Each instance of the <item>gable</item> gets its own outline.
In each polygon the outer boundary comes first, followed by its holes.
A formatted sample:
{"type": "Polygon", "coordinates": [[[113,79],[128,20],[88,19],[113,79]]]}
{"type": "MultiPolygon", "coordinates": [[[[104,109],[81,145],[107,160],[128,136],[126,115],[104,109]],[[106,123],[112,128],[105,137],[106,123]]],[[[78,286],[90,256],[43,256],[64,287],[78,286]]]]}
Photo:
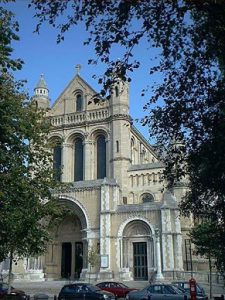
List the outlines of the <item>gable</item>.
{"type": "Polygon", "coordinates": [[[96,98],[97,92],[84,80],[77,74],[69,83],[67,86],[59,96],[53,105],[51,109],[51,115],[63,115],[82,111],[89,110],[100,109],[98,108],[108,106],[108,102],[101,103],[101,106],[98,102],[96,105],[92,99],[96,98]]]}

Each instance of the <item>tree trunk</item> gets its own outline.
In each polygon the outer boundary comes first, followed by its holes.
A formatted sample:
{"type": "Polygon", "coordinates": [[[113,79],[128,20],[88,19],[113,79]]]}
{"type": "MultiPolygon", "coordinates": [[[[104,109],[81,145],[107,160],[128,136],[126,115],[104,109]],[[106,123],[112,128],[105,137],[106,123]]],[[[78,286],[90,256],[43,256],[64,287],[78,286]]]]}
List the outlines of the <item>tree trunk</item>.
{"type": "Polygon", "coordinates": [[[212,299],[212,267],[211,256],[209,253],[209,279],[210,293],[210,299],[212,299]]]}
{"type": "Polygon", "coordinates": [[[8,279],[8,293],[11,293],[11,289],[12,275],[12,270],[13,256],[13,252],[11,249],[10,254],[10,258],[9,256],[10,262],[9,266],[8,279]]]}

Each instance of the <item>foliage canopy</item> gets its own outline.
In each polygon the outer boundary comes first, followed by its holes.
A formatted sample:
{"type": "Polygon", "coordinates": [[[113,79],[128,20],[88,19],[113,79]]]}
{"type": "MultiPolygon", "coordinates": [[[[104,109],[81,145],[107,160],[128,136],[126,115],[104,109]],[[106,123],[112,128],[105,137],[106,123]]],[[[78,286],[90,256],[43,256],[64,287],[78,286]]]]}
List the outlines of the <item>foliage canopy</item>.
{"type": "Polygon", "coordinates": [[[0,7],[0,18],[1,46],[0,61],[1,65],[0,84],[0,217],[0,261],[10,257],[10,266],[13,259],[29,256],[35,256],[40,254],[44,251],[49,238],[46,221],[51,217],[58,215],[59,211],[58,204],[51,191],[59,184],[53,180],[52,171],[52,156],[49,150],[47,139],[50,126],[46,121],[44,111],[37,111],[36,107],[28,100],[28,96],[23,91],[23,82],[17,82],[10,72],[22,68],[22,62],[19,58],[18,60],[12,58],[13,50],[11,46],[12,41],[20,38],[17,36],[18,24],[14,21],[12,13],[0,7]]]}

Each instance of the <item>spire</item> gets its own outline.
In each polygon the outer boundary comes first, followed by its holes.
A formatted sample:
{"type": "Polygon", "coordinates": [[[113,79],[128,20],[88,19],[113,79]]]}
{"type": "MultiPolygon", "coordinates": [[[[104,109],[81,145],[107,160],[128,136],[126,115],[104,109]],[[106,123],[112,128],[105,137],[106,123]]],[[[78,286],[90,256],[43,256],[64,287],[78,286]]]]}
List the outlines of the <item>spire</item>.
{"type": "Polygon", "coordinates": [[[35,94],[35,96],[46,97],[48,98],[48,94],[49,90],[48,91],[47,85],[45,81],[43,73],[42,75],[41,73],[40,78],[34,90],[35,94]]]}
{"type": "Polygon", "coordinates": [[[41,73],[40,78],[37,84],[36,88],[42,88],[47,89],[47,87],[44,77],[43,73],[42,75],[41,73]]]}
{"type": "Polygon", "coordinates": [[[41,73],[40,78],[35,88],[34,89],[34,93],[33,100],[35,100],[39,108],[41,108],[45,109],[49,107],[49,97],[48,95],[49,91],[47,85],[45,81],[43,73],[42,75],[41,73]]]}

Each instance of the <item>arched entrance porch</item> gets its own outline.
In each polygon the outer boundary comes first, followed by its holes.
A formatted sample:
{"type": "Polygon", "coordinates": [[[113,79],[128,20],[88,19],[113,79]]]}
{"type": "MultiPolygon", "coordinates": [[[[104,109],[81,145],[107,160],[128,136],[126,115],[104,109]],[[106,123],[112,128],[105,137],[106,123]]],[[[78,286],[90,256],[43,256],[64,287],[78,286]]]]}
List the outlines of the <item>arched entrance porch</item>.
{"type": "Polygon", "coordinates": [[[88,253],[86,236],[88,220],[87,215],[84,208],[79,202],[73,199],[60,199],[61,204],[65,210],[65,214],[64,214],[62,219],[51,229],[52,241],[48,246],[48,250],[45,259],[45,269],[46,277],[56,279],[62,278],[67,279],[78,279],[80,276],[83,268],[87,268],[87,253],[88,253]]]}

